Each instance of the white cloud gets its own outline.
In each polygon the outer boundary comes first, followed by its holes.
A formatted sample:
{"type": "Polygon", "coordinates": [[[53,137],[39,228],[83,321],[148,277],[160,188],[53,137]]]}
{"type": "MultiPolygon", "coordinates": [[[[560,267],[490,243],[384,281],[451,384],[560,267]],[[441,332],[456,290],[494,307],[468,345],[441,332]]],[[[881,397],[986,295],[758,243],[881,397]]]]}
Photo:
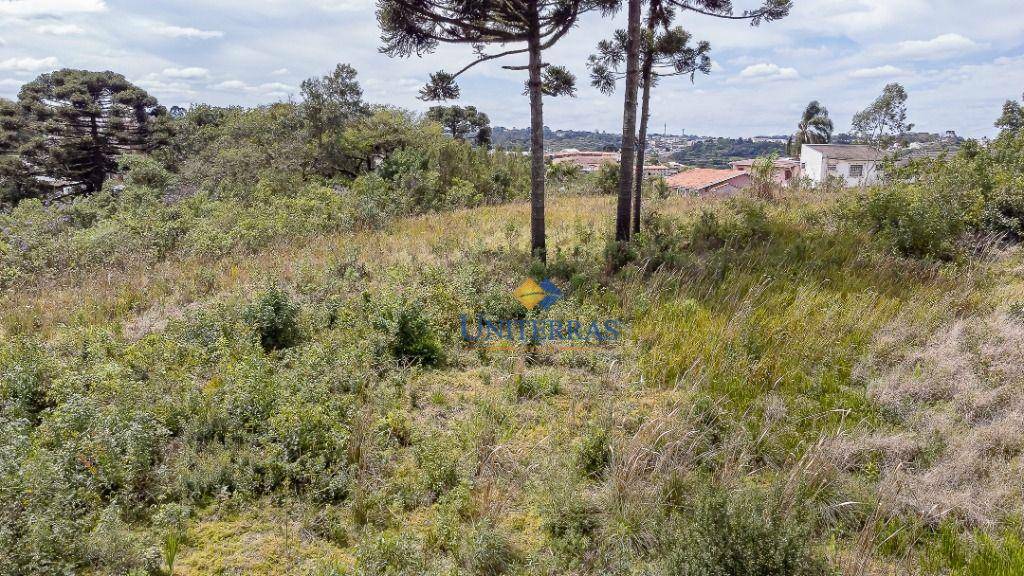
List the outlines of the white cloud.
{"type": "Polygon", "coordinates": [[[908,75],[907,71],[892,65],[884,65],[876,67],[858,69],[851,72],[850,76],[854,78],[889,78],[908,75]]]}
{"type": "Polygon", "coordinates": [[[814,59],[819,58],[828,58],[834,54],[834,50],[826,46],[819,46],[817,47],[782,47],[775,49],[776,53],[786,57],[814,59]]]}
{"type": "Polygon", "coordinates": [[[739,73],[739,79],[750,80],[766,81],[773,80],[791,80],[799,78],[799,74],[795,68],[787,67],[781,67],[773,63],[761,63],[748,66],[739,73]]]}
{"type": "Polygon", "coordinates": [[[194,79],[207,78],[209,75],[209,69],[198,67],[186,67],[184,68],[167,68],[163,70],[162,75],[168,78],[185,79],[194,79]]]}
{"type": "Polygon", "coordinates": [[[207,39],[221,38],[225,35],[222,31],[214,30],[203,30],[191,27],[182,27],[159,23],[154,23],[147,26],[148,30],[157,35],[170,38],[207,39]]]}
{"type": "Polygon", "coordinates": [[[77,13],[92,13],[104,11],[108,8],[103,0],[0,0],[0,16],[28,17],[47,16],[56,16],[77,13]]]}
{"type": "Polygon", "coordinates": [[[270,74],[274,76],[282,76],[288,74],[289,71],[288,68],[280,68],[271,72],[270,74]]]}
{"type": "Polygon", "coordinates": [[[365,0],[319,0],[315,5],[323,10],[332,11],[355,11],[373,8],[373,2],[365,0]]]}
{"type": "Polygon", "coordinates": [[[294,89],[294,87],[290,85],[278,82],[273,82],[271,83],[265,83],[260,85],[259,90],[266,92],[286,92],[290,91],[294,89]]]}
{"type": "Polygon", "coordinates": [[[239,91],[246,91],[252,89],[249,85],[242,81],[238,80],[228,80],[212,85],[211,88],[216,90],[239,91]]]}
{"type": "Polygon", "coordinates": [[[24,83],[23,81],[11,78],[6,78],[4,79],[0,79],[0,87],[21,87],[24,83]]]}
{"type": "Polygon", "coordinates": [[[36,33],[60,36],[67,35],[83,34],[86,31],[81,27],[75,24],[45,24],[35,27],[34,29],[36,33]]]}
{"type": "Polygon", "coordinates": [[[29,72],[47,69],[55,69],[58,65],[58,58],[52,57],[38,58],[25,57],[21,58],[10,58],[0,62],[0,71],[14,71],[29,72]]]}
{"type": "Polygon", "coordinates": [[[146,90],[159,96],[195,96],[196,92],[187,83],[179,81],[174,81],[168,82],[151,76],[134,82],[146,90]]]}
{"type": "Polygon", "coordinates": [[[912,59],[940,59],[977,50],[983,48],[978,43],[960,34],[954,33],[947,33],[935,37],[929,40],[911,40],[900,42],[885,51],[894,56],[912,59]]]}

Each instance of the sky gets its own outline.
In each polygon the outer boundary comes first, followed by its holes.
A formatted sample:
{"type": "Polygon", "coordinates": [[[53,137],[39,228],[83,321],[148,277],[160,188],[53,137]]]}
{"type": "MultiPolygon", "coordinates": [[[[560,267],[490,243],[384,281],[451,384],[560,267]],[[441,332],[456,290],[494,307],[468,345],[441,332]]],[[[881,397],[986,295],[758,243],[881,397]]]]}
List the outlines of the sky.
{"type": "MultiPolygon", "coordinates": [[[[710,76],[667,79],[653,89],[651,131],[726,136],[791,134],[807,102],[817,99],[829,109],[838,131],[848,131],[852,114],[868,105],[888,82],[901,82],[909,92],[908,115],[917,130],[940,132],[951,130],[969,137],[991,136],[1003,101],[1021,98],[1024,91],[1024,0],[796,0],[789,18],[757,27],[685,12],[676,20],[698,39],[711,41],[714,64],[710,76]]],[[[0,0],[0,97],[15,98],[20,86],[42,73],[62,68],[118,71],[169,106],[195,103],[256,105],[297,98],[302,79],[328,73],[339,61],[355,66],[367,100],[422,111],[431,105],[417,99],[417,92],[432,71],[458,69],[473,59],[467,46],[446,46],[420,58],[391,58],[380,53],[374,0],[0,0]]],[[[555,47],[545,53],[545,61],[565,66],[578,76],[577,97],[545,98],[545,124],[553,129],[621,131],[622,93],[607,97],[589,86],[586,59],[600,39],[625,26],[625,14],[613,18],[587,17],[555,47]]],[[[502,64],[525,64],[524,57],[511,57],[478,65],[460,79],[462,105],[474,105],[489,114],[493,125],[528,127],[530,106],[522,93],[525,72],[504,70],[502,64]]],[[[757,6],[757,0],[734,0],[737,12],[757,6]]]]}

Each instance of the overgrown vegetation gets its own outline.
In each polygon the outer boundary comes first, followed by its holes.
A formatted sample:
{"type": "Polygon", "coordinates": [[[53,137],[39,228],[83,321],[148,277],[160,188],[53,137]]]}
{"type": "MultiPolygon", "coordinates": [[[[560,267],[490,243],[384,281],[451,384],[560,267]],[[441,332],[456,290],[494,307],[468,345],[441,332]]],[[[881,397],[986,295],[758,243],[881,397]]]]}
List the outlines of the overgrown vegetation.
{"type": "Polygon", "coordinates": [[[1,216],[0,377],[0,574],[724,574],[1015,574],[1021,572],[1022,405],[1016,392],[1024,383],[1024,264],[1017,244],[1021,232],[1022,136],[1010,130],[986,148],[967,146],[953,158],[890,170],[886,185],[857,192],[784,190],[762,198],[654,198],[642,230],[629,245],[608,243],[614,205],[591,177],[553,168],[549,262],[533,262],[527,237],[526,166],[520,155],[489,152],[443,135],[439,126],[398,110],[368,106],[355,96],[351,71],[341,68],[306,92],[340,86],[346,97],[318,99],[317,115],[352,118],[314,131],[301,105],[283,104],[250,110],[195,107],[179,118],[173,146],[155,154],[121,156],[119,177],[91,195],[51,205],[27,198],[1,216]],[[622,341],[562,350],[529,341],[490,349],[461,341],[461,315],[519,319],[619,319],[626,328],[622,341]],[[526,310],[511,295],[528,274],[556,281],[566,296],[546,310],[526,310]]]}

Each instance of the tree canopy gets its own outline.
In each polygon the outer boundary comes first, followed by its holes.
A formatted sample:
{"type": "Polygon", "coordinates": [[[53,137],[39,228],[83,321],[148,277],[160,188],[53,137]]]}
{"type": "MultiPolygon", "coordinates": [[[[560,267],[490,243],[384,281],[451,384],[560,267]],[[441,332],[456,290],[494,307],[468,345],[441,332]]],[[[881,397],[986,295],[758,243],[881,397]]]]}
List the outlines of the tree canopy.
{"type": "Polygon", "coordinates": [[[1006,132],[1013,134],[1019,134],[1024,127],[1024,106],[1021,104],[1012,100],[1007,100],[1004,104],[1000,118],[996,121],[995,126],[1006,132]]]}
{"type": "Polygon", "coordinates": [[[884,88],[882,93],[870,106],[854,115],[852,122],[852,130],[859,141],[885,147],[892,145],[899,137],[912,129],[914,125],[907,122],[907,93],[903,86],[898,83],[890,83],[884,88]]]}
{"type": "Polygon", "coordinates": [[[467,136],[472,134],[476,144],[480,145],[489,146],[491,138],[490,121],[486,113],[480,112],[473,106],[464,107],[454,105],[450,106],[434,106],[429,109],[426,115],[428,119],[439,123],[449,135],[458,140],[465,140],[467,136]]]}
{"type": "Polygon", "coordinates": [[[802,115],[797,130],[792,136],[788,145],[790,155],[799,156],[802,144],[822,144],[830,142],[834,130],[834,126],[826,107],[816,100],[809,102],[802,115]]]}
{"type": "Polygon", "coordinates": [[[123,75],[108,71],[102,72],[64,69],[43,75],[22,87],[17,104],[25,120],[29,140],[22,148],[22,157],[35,173],[44,174],[82,185],[85,191],[99,191],[108,174],[115,170],[117,156],[127,152],[150,152],[169,139],[168,117],[166,109],[144,90],[126,80],[123,75]]]}

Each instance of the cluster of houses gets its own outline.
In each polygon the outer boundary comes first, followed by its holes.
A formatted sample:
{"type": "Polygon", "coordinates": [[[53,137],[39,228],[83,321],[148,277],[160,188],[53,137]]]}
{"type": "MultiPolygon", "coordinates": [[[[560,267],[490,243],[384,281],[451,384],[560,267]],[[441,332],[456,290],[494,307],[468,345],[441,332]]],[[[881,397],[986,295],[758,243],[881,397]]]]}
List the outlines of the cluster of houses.
{"type": "MultiPolygon", "coordinates": [[[[882,174],[882,163],[886,156],[885,152],[869,145],[857,144],[803,144],[799,158],[778,158],[774,163],[772,175],[776,183],[783,186],[805,178],[815,185],[830,181],[849,187],[869,186],[880,181],[882,174]]],[[[697,195],[714,194],[725,195],[745,189],[751,184],[754,159],[731,162],[731,169],[689,168],[673,162],[643,167],[645,176],[664,177],[669,188],[682,193],[697,195]]],[[[585,173],[595,172],[605,163],[619,163],[619,152],[596,152],[567,149],[547,155],[553,164],[574,163],[585,173]]],[[[912,146],[903,157],[936,156],[944,150],[912,146]]]]}

